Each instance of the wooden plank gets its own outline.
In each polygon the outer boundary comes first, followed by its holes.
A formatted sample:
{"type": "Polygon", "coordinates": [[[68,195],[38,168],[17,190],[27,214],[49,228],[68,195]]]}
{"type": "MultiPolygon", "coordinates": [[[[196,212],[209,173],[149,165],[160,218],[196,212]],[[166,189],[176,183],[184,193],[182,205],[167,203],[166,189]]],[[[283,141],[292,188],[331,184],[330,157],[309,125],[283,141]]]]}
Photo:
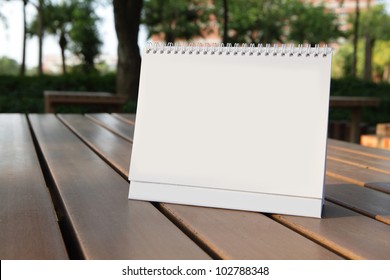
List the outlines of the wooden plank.
{"type": "Polygon", "coordinates": [[[328,176],[325,176],[325,182],[326,186],[328,184],[345,184],[346,182],[336,178],[328,176]]]}
{"type": "Polygon", "coordinates": [[[273,221],[263,214],[253,212],[237,211],[222,209],[218,209],[162,203],[161,208],[174,220],[187,230],[187,231],[206,246],[222,259],[339,259],[340,257],[285,227],[273,221]]]}
{"type": "Polygon", "coordinates": [[[58,117],[77,135],[90,146],[94,149],[94,145],[98,144],[100,151],[99,155],[107,162],[112,157],[111,165],[122,174],[124,174],[128,172],[130,164],[130,156],[132,149],[132,145],[127,141],[108,130],[103,128],[96,123],[80,115],[64,114],[59,114],[58,117]]]}
{"type": "MultiPolygon", "coordinates": [[[[325,206],[324,218],[322,223],[321,219],[306,218],[302,218],[316,221],[319,229],[317,235],[307,235],[307,236],[349,258],[369,258],[373,259],[380,258],[386,258],[390,252],[388,252],[390,244],[385,237],[388,233],[390,229],[387,225],[378,222],[372,219],[334,204],[327,202],[325,206]],[[365,233],[373,239],[368,243],[368,247],[372,246],[374,249],[367,248],[359,249],[360,243],[365,242],[365,233]],[[346,229],[340,232],[339,227],[343,227],[343,222],[339,222],[345,220],[346,229]],[[384,246],[376,254],[376,247],[380,247],[384,246]],[[369,225],[370,229],[365,229],[363,225],[369,225]],[[362,234],[359,233],[360,227],[362,222],[362,234]],[[325,224],[323,231],[322,224],[325,224]]],[[[173,219],[177,221],[197,238],[205,243],[218,254],[222,254],[226,258],[230,257],[229,252],[234,251],[234,247],[238,246],[236,241],[229,239],[229,233],[226,239],[214,233],[223,231],[228,232],[234,228],[238,228],[238,232],[234,232],[235,236],[240,233],[243,226],[239,221],[229,220],[229,215],[218,213],[229,210],[219,210],[207,208],[195,207],[190,210],[189,206],[185,206],[169,204],[161,204],[161,208],[173,219]],[[230,225],[226,225],[226,229],[221,225],[228,220],[230,225]],[[222,216],[227,215],[222,218],[218,219],[218,215],[222,216]],[[220,244],[217,240],[221,240],[220,244]]],[[[366,204],[366,210],[380,213],[385,217],[387,206],[382,203],[382,208],[369,208],[366,204]]],[[[301,228],[300,232],[303,234],[314,231],[309,223],[301,228]]],[[[256,240],[258,244],[263,244],[267,242],[256,239],[254,236],[248,236],[247,240],[256,240]]],[[[244,232],[262,232],[259,227],[254,231],[246,228],[244,232]]],[[[330,191],[329,196],[339,198],[340,194],[336,193],[336,195],[330,191]]],[[[359,201],[346,201],[345,204],[349,202],[351,207],[359,201]]],[[[271,236],[276,236],[276,231],[270,231],[271,236]]],[[[265,248],[254,247],[256,252],[265,248]]],[[[252,244],[247,247],[247,251],[252,252],[248,247],[255,246],[252,244]]],[[[234,212],[243,215],[242,211],[236,211],[234,212]]],[[[275,215],[284,218],[289,216],[275,215]]],[[[381,201],[385,203],[383,196],[381,201]]],[[[253,217],[248,219],[253,221],[253,217]]],[[[269,259],[273,256],[267,256],[269,259]]],[[[280,218],[278,221],[283,222],[280,218]]],[[[293,229],[298,230],[295,226],[293,229]]]]}
{"type": "Polygon", "coordinates": [[[353,153],[367,155],[372,156],[374,155],[384,159],[389,158],[390,158],[390,151],[362,146],[357,144],[345,142],[346,141],[341,141],[332,139],[328,139],[328,146],[342,150],[346,150],[353,153]]]}
{"type": "Polygon", "coordinates": [[[328,158],[326,166],[326,174],[333,177],[358,185],[367,187],[390,194],[390,175],[380,172],[343,163],[338,161],[332,160],[328,158]]]}
{"type": "MultiPolygon", "coordinates": [[[[327,250],[263,215],[256,213],[197,207],[161,203],[159,208],[194,239],[213,255],[223,259],[339,259],[337,255],[327,250]]],[[[128,165],[125,159],[130,159],[131,143],[127,141],[127,148],[118,137],[98,126],[92,125],[90,121],[81,116],[73,115],[60,115],[61,119],[97,152],[114,166],[123,165],[122,168],[117,168],[123,176],[128,177],[128,165]],[[108,145],[106,141],[102,140],[103,135],[109,139],[112,144],[108,145]],[[115,141],[111,141],[112,137],[117,137],[115,141]]]]}
{"type": "Polygon", "coordinates": [[[49,192],[46,186],[27,123],[26,116],[19,114],[0,114],[0,220],[0,259],[67,259],[68,257],[49,192]]]}
{"type": "Polygon", "coordinates": [[[134,125],[129,125],[126,123],[114,117],[109,114],[103,114],[105,113],[101,114],[87,114],[86,116],[100,125],[120,136],[129,141],[132,141],[133,136],[134,132],[134,125]]]}
{"type": "Polygon", "coordinates": [[[338,252],[348,258],[355,259],[390,259],[390,228],[387,224],[380,223],[372,219],[332,203],[325,202],[323,218],[319,219],[293,216],[279,215],[272,215],[276,220],[289,227],[338,252]]]}
{"type": "Polygon", "coordinates": [[[135,124],[136,115],[134,114],[123,114],[113,113],[112,115],[117,118],[130,124],[133,125],[135,124]]]}
{"type": "Polygon", "coordinates": [[[384,173],[390,175],[390,158],[378,158],[377,156],[371,155],[360,154],[352,153],[348,151],[335,149],[332,147],[328,147],[327,152],[327,158],[333,160],[352,165],[362,168],[368,169],[384,173]]]}
{"type": "Polygon", "coordinates": [[[336,177],[345,181],[375,189],[386,193],[390,193],[390,153],[384,150],[369,148],[354,144],[333,140],[329,140],[327,158],[327,174],[336,177]]]}
{"type": "Polygon", "coordinates": [[[69,225],[70,230],[82,257],[88,259],[209,259],[209,256],[155,208],[151,203],[127,200],[129,184],[82,142],[53,115],[29,115],[32,126],[53,179],[65,213],[64,217],[69,225]]]}
{"type": "Polygon", "coordinates": [[[326,176],[326,180],[325,193],[326,199],[332,202],[363,214],[390,225],[390,195],[368,188],[364,188],[360,186],[346,183],[346,182],[333,177],[326,176]]]}
{"type": "Polygon", "coordinates": [[[364,188],[357,185],[349,184],[326,175],[326,182],[325,191],[326,199],[332,202],[373,218],[386,224],[390,224],[390,195],[368,188],[364,188]]]}

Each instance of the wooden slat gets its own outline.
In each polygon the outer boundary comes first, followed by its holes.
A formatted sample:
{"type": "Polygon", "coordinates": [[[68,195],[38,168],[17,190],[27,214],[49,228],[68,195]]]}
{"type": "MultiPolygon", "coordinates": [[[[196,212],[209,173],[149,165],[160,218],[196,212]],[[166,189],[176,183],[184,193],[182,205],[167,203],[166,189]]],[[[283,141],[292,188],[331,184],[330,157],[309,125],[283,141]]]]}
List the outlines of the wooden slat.
{"type": "Polygon", "coordinates": [[[126,123],[108,114],[87,114],[86,116],[100,125],[120,136],[127,140],[132,141],[132,139],[134,132],[134,125],[129,125],[126,123]]]}
{"type": "Polygon", "coordinates": [[[370,218],[332,203],[325,202],[323,218],[320,219],[281,215],[272,215],[275,219],[284,224],[318,242],[321,243],[351,259],[390,259],[390,228],[387,224],[380,223],[370,218]]]}
{"type": "Polygon", "coordinates": [[[130,164],[130,156],[132,149],[132,145],[127,141],[108,130],[103,128],[96,123],[80,115],[60,114],[57,116],[67,125],[72,128],[73,132],[85,141],[90,146],[94,147],[97,143],[99,146],[100,156],[107,161],[112,157],[111,165],[122,174],[124,174],[128,172],[130,164]]]}
{"type": "Polygon", "coordinates": [[[390,225],[390,195],[371,189],[367,188],[363,188],[359,186],[350,184],[331,184],[326,186],[326,191],[325,189],[326,199],[328,200],[356,211],[390,225]]]}
{"type": "Polygon", "coordinates": [[[367,169],[368,168],[363,168],[333,160],[328,158],[326,166],[326,174],[332,177],[335,177],[348,182],[362,186],[364,186],[390,194],[390,175],[385,173],[367,169]]]}
{"type": "Polygon", "coordinates": [[[128,200],[128,182],[122,178],[83,143],[53,115],[29,115],[30,119],[44,157],[51,173],[65,212],[64,218],[70,226],[70,230],[82,256],[87,259],[209,259],[208,255],[174,225],[151,204],[146,202],[128,200]]]}
{"type": "Polygon", "coordinates": [[[334,149],[333,147],[328,147],[327,154],[327,158],[333,160],[352,165],[362,168],[364,168],[384,173],[390,175],[390,158],[386,159],[375,156],[360,154],[352,153],[345,150],[334,149]]]}
{"type": "Polygon", "coordinates": [[[134,125],[135,123],[136,115],[134,114],[123,114],[113,113],[112,115],[117,118],[130,124],[134,125]]]}
{"type": "Polygon", "coordinates": [[[161,207],[171,218],[175,220],[196,238],[206,245],[216,254],[224,259],[339,259],[340,257],[285,227],[273,221],[265,215],[259,213],[221,209],[180,205],[176,204],[168,204],[162,203],[161,207]]]}
{"type": "Polygon", "coordinates": [[[331,184],[345,184],[346,182],[336,178],[328,176],[325,176],[325,183],[326,185],[331,184]]]}
{"type": "Polygon", "coordinates": [[[335,148],[342,149],[358,154],[375,155],[382,158],[390,158],[390,151],[375,148],[367,147],[362,146],[357,144],[345,142],[346,141],[341,141],[332,139],[328,139],[328,146],[331,146],[335,148]]]}
{"type": "Polygon", "coordinates": [[[346,183],[345,182],[332,177],[326,176],[326,182],[325,191],[326,199],[332,202],[363,214],[390,225],[390,195],[368,188],[364,188],[360,186],[346,183]]]}
{"type": "Polygon", "coordinates": [[[49,192],[46,186],[30,133],[25,115],[9,114],[0,114],[0,245],[0,259],[67,259],[68,257],[58,224],[49,192]]]}
{"type": "MultiPolygon", "coordinates": [[[[168,204],[162,203],[159,208],[191,236],[216,256],[225,259],[338,259],[338,256],[261,214],[246,212],[168,204]]],[[[98,153],[115,166],[125,164],[121,168],[117,168],[124,176],[128,177],[128,165],[126,160],[130,159],[131,143],[127,141],[127,146],[116,136],[96,125],[91,125],[90,121],[81,116],[73,115],[60,115],[61,119],[98,153]],[[112,143],[108,146],[106,141],[102,140],[103,135],[112,143]],[[112,137],[118,138],[112,142],[112,137]]]]}

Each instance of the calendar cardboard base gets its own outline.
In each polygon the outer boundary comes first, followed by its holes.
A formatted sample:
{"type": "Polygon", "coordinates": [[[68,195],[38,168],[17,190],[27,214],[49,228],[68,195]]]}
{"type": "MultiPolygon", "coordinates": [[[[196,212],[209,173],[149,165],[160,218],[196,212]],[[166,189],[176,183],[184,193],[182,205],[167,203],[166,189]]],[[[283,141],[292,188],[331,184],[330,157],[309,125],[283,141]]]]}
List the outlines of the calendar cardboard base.
{"type": "Polygon", "coordinates": [[[147,182],[131,181],[130,186],[129,199],[134,199],[138,200],[164,202],[168,203],[196,205],[210,207],[235,209],[259,212],[265,212],[304,216],[321,218],[323,204],[323,200],[319,198],[308,198],[273,194],[269,194],[216,189],[200,187],[177,185],[155,183],[147,182]]]}

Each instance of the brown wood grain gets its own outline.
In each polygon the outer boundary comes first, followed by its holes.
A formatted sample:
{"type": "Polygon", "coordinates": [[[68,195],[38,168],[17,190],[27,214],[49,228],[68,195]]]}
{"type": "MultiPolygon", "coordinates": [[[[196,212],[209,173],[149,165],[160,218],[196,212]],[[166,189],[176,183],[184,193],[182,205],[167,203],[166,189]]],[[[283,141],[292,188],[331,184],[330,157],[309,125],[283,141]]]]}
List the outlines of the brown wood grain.
{"type": "Polygon", "coordinates": [[[20,114],[0,114],[0,245],[0,259],[67,259],[68,257],[58,224],[53,204],[43,176],[30,133],[26,117],[20,114]]]}
{"type": "Polygon", "coordinates": [[[375,155],[381,158],[390,158],[390,151],[389,151],[382,149],[367,147],[352,143],[348,143],[348,142],[331,139],[328,139],[328,146],[331,146],[335,148],[342,149],[346,150],[353,153],[360,154],[371,155],[369,156],[375,155]]]}
{"type": "Polygon", "coordinates": [[[390,195],[369,188],[365,188],[357,185],[347,183],[332,177],[326,176],[325,196],[327,200],[373,218],[390,225],[390,195]]]}
{"type": "MultiPolygon", "coordinates": [[[[327,250],[261,214],[248,212],[168,204],[160,204],[160,209],[201,245],[218,258],[229,259],[339,259],[337,255],[327,250]]],[[[123,176],[128,177],[128,165],[125,159],[130,159],[131,143],[127,141],[127,147],[119,140],[112,141],[108,148],[105,142],[99,138],[104,135],[111,139],[110,132],[99,126],[91,126],[90,121],[80,116],[61,115],[60,117],[83,139],[99,154],[115,166],[126,164],[119,169],[123,176]]],[[[120,138],[114,135],[118,140],[120,138]]]]}
{"type": "Polygon", "coordinates": [[[327,150],[327,158],[333,160],[352,165],[362,168],[364,168],[384,173],[390,175],[390,158],[381,158],[375,155],[358,154],[344,150],[336,149],[330,146],[327,150]]]}
{"type": "Polygon", "coordinates": [[[390,195],[382,192],[376,191],[372,189],[367,188],[363,188],[359,186],[351,184],[331,184],[326,186],[325,191],[326,199],[332,202],[346,207],[390,225],[390,195]]]}
{"type": "Polygon", "coordinates": [[[326,165],[326,174],[332,177],[338,178],[344,181],[363,186],[367,187],[390,194],[390,174],[388,174],[381,172],[348,164],[333,160],[328,158],[326,165]]]}
{"type": "Polygon", "coordinates": [[[86,117],[89,118],[97,123],[102,126],[120,136],[127,140],[132,142],[134,131],[134,125],[129,125],[126,123],[116,118],[109,114],[103,114],[87,114],[86,117]]]}
{"type": "MultiPolygon", "coordinates": [[[[259,258],[258,252],[264,250],[264,244],[271,244],[276,245],[266,237],[257,233],[256,237],[251,234],[265,231],[260,229],[264,224],[250,216],[254,213],[178,205],[163,203],[161,208],[164,212],[202,243],[218,255],[224,258],[232,258],[236,257],[245,258],[249,255],[259,258]],[[237,248],[243,248],[244,241],[238,241],[231,237],[243,234],[240,228],[245,228],[245,232],[252,235],[245,235],[248,240],[245,247],[248,255],[242,256],[237,248]],[[252,228],[244,221],[246,217],[255,224],[252,228]],[[257,246],[250,242],[255,239],[257,246]],[[234,214],[226,214],[226,212],[234,212],[234,214]],[[241,215],[240,218],[234,215],[241,215]],[[221,236],[221,232],[226,233],[221,236]]],[[[312,218],[296,218],[312,221],[296,227],[284,222],[284,219],[292,219],[296,217],[290,216],[275,215],[278,221],[311,238],[348,258],[367,258],[371,259],[386,258],[389,245],[386,237],[388,225],[379,222],[375,220],[340,206],[326,202],[323,220],[312,218]],[[368,233],[372,240],[368,244],[370,248],[359,248],[361,242],[365,242],[364,237],[368,233]],[[338,229],[344,225],[346,229],[338,229]]],[[[363,207],[363,209],[385,214],[386,206],[382,204],[382,208],[363,207]]],[[[330,197],[343,198],[342,195],[348,195],[349,189],[345,188],[340,194],[330,192],[330,197]]],[[[271,240],[273,236],[279,236],[274,229],[269,231],[271,240]]],[[[349,207],[353,208],[355,201],[345,200],[344,204],[350,203],[349,207]]],[[[274,255],[268,253],[267,258],[280,257],[276,251],[274,255]]],[[[259,214],[261,220],[266,217],[259,214]]],[[[334,182],[340,182],[335,179],[330,180],[334,182]]],[[[285,250],[283,254],[287,254],[289,250],[285,250]]],[[[383,196],[381,202],[385,202],[383,196]]]]}
{"type": "Polygon", "coordinates": [[[164,212],[189,232],[189,233],[206,246],[222,259],[339,259],[340,257],[285,227],[277,223],[268,217],[260,213],[201,207],[173,204],[168,204],[162,203],[161,206],[164,212]]]}
{"type": "Polygon", "coordinates": [[[136,124],[135,123],[136,115],[134,114],[126,114],[120,113],[122,114],[114,113],[111,115],[113,116],[132,125],[136,124]]]}
{"type": "Polygon", "coordinates": [[[128,183],[72,133],[60,120],[53,115],[29,115],[30,119],[44,157],[63,205],[64,217],[69,225],[83,258],[90,259],[209,259],[208,255],[163,215],[149,202],[133,201],[127,199],[129,187],[128,183]]]}
{"type": "Polygon", "coordinates": [[[332,203],[326,202],[324,208],[323,218],[319,219],[303,217],[280,215],[272,215],[276,220],[318,242],[323,244],[336,251],[348,258],[355,259],[390,259],[390,227],[384,223],[380,223],[370,218],[332,203]]]}
{"type": "Polygon", "coordinates": [[[97,144],[99,147],[99,155],[108,162],[111,158],[110,164],[123,175],[128,172],[130,164],[130,157],[132,149],[132,144],[108,130],[101,127],[101,126],[87,118],[80,115],[66,114],[59,114],[58,116],[65,124],[71,128],[73,132],[81,138],[90,146],[94,149],[97,144]]]}

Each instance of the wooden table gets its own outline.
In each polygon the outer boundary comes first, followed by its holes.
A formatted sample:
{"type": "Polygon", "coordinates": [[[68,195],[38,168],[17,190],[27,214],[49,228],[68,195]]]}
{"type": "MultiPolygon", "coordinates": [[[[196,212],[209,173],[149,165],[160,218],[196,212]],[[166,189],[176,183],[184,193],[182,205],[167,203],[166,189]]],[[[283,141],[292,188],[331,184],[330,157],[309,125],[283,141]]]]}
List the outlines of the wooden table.
{"type": "Polygon", "coordinates": [[[322,219],[219,209],[128,200],[128,172],[134,128],[134,116],[113,114],[69,115],[36,115],[0,114],[0,259],[271,259],[390,259],[390,152],[329,139],[324,214],[322,219]]]}
{"type": "Polygon", "coordinates": [[[128,99],[127,96],[121,95],[115,95],[111,93],[101,92],[82,92],[60,91],[44,91],[44,97],[45,113],[56,113],[56,106],[61,105],[92,105],[100,107],[102,112],[106,112],[113,109],[113,112],[120,112],[122,107],[128,99]]]}
{"type": "Polygon", "coordinates": [[[349,141],[355,143],[359,143],[360,137],[359,133],[360,131],[360,126],[362,109],[366,107],[378,107],[380,103],[380,98],[369,97],[335,96],[330,96],[330,108],[344,108],[351,109],[351,116],[349,141]]]}

